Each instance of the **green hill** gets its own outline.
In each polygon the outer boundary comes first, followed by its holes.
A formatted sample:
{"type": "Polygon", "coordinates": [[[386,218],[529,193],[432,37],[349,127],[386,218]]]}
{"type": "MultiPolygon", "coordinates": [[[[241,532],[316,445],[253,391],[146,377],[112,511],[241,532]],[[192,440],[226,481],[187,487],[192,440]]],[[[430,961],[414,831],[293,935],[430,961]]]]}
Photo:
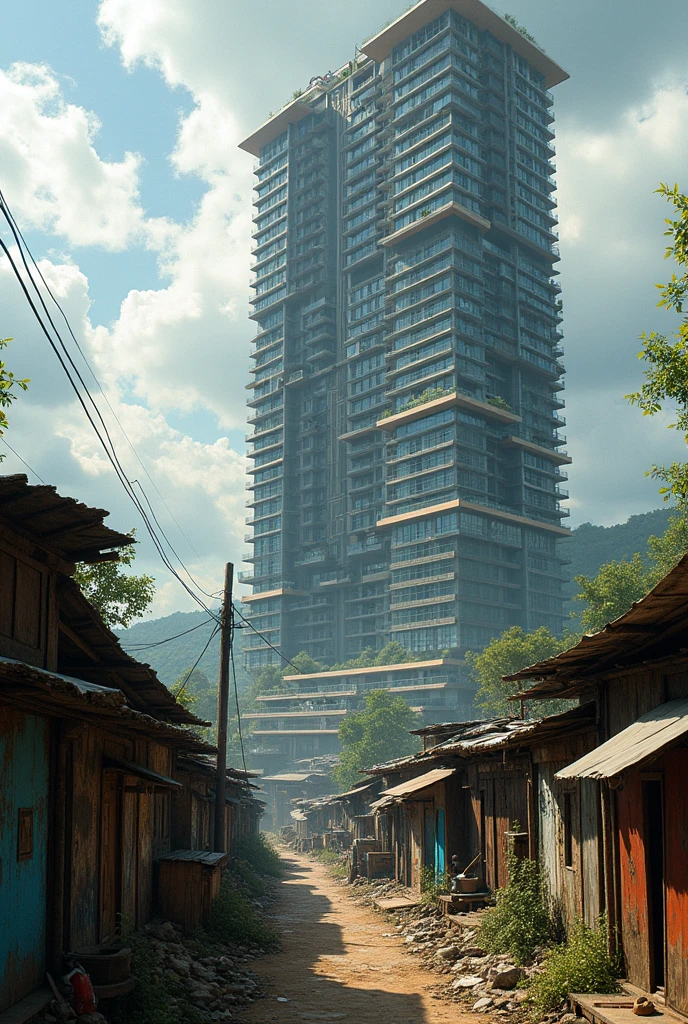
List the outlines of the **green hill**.
{"type": "MultiPolygon", "coordinates": [[[[171,687],[185,671],[193,665],[209,638],[213,624],[203,622],[208,617],[203,611],[184,613],[180,612],[155,620],[144,620],[119,634],[126,649],[139,660],[151,664],[166,685],[171,687]],[[197,626],[193,631],[159,646],[147,647],[193,628],[197,626]]],[[[663,533],[667,525],[670,510],[663,508],[648,513],[632,516],[624,523],[608,527],[584,523],[574,531],[571,539],[562,543],[562,551],[570,563],[566,568],[567,575],[571,580],[577,575],[594,576],[603,563],[632,556],[637,551],[645,553],[649,536],[663,533]]],[[[216,636],[198,666],[213,683],[217,678],[219,663],[219,641],[216,636]]],[[[237,630],[235,659],[239,689],[243,690],[251,682],[243,667],[243,649],[244,630],[237,630]]],[[[567,592],[571,599],[578,589],[574,583],[568,583],[567,592]]]]}
{"type": "MultiPolygon", "coordinates": [[[[647,513],[631,516],[626,522],[607,527],[584,523],[574,530],[571,539],[562,542],[560,550],[570,563],[565,568],[566,574],[571,581],[578,575],[589,577],[595,576],[602,565],[610,561],[618,561],[631,556],[637,552],[645,554],[649,537],[663,534],[667,527],[670,513],[669,508],[661,508],[647,513]]],[[[570,582],[565,590],[570,599],[578,592],[577,584],[570,582]]]]}
{"type": "MultiPolygon", "coordinates": [[[[162,682],[169,687],[173,686],[183,673],[193,666],[208,641],[215,624],[207,621],[207,613],[200,611],[187,613],[179,612],[154,620],[142,620],[126,630],[117,631],[123,646],[136,659],[149,664],[154,668],[162,682]],[[177,639],[159,643],[172,637],[177,639]]],[[[213,682],[217,680],[219,668],[219,635],[211,641],[197,667],[213,682]]],[[[241,691],[250,681],[243,667],[243,630],[237,630],[235,636],[235,660],[238,687],[241,691]]]]}

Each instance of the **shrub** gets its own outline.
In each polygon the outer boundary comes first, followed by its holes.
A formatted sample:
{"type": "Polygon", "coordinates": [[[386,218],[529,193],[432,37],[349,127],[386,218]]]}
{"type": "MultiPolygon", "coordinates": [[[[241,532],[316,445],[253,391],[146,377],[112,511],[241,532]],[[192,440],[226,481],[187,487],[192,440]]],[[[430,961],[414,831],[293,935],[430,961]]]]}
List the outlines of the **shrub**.
{"type": "Polygon", "coordinates": [[[268,887],[265,879],[254,870],[247,861],[243,860],[235,859],[231,865],[230,871],[238,883],[253,895],[259,897],[265,895],[268,887]]]}
{"type": "Polygon", "coordinates": [[[277,932],[262,921],[249,900],[233,887],[231,878],[224,878],[220,891],[213,901],[210,920],[206,929],[209,935],[223,943],[253,944],[265,950],[277,950],[280,944],[277,932]]]}
{"type": "Polygon", "coordinates": [[[434,904],[440,895],[448,893],[450,889],[450,882],[449,877],[446,873],[438,879],[433,868],[429,867],[424,867],[421,874],[421,902],[434,904]]]}
{"type": "Polygon", "coordinates": [[[520,859],[515,856],[512,845],[507,860],[509,879],[508,885],[496,891],[496,906],[484,915],[478,938],[479,944],[489,952],[511,955],[517,964],[530,963],[537,947],[548,944],[552,940],[554,931],[547,899],[547,888],[539,864],[526,858],[520,859]]]}
{"type": "Polygon", "coordinates": [[[563,1003],[570,992],[589,992],[612,993],[619,990],[616,980],[620,965],[609,954],[609,932],[605,918],[601,918],[596,929],[592,929],[581,921],[576,922],[572,928],[566,943],[556,946],[546,954],[543,971],[532,978],[529,987],[529,1001],[541,1020],[541,1015],[557,1008],[563,1003]]]}
{"type": "Polygon", "coordinates": [[[264,834],[260,833],[256,835],[242,839],[236,844],[236,855],[249,863],[250,867],[259,874],[277,878],[281,877],[283,873],[283,866],[279,855],[264,834]]]}

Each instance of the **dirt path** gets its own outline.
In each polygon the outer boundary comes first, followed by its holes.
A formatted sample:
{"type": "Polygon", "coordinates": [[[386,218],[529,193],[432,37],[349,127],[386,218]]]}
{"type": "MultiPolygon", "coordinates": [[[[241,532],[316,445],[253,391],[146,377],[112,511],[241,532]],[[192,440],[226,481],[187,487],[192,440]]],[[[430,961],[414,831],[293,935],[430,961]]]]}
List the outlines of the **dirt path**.
{"type": "Polygon", "coordinates": [[[341,1021],[350,1024],[469,1024],[484,1018],[464,1013],[456,1006],[433,999],[427,990],[435,980],[433,975],[417,967],[413,959],[402,952],[403,943],[396,937],[385,937],[393,928],[381,915],[350,900],[319,863],[293,853],[287,861],[288,869],[276,913],[276,923],[283,935],[283,952],[256,962],[255,969],[267,982],[268,997],[254,1004],[244,1018],[248,1024],[299,1024],[303,1021],[341,1021]],[[278,1002],[279,996],[289,1002],[278,1002]]]}

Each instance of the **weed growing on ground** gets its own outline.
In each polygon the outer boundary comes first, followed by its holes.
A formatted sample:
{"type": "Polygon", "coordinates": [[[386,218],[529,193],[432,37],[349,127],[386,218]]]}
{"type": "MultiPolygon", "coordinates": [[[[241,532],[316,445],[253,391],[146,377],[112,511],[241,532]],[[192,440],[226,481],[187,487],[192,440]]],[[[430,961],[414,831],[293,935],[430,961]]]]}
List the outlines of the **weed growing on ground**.
{"type": "Polygon", "coordinates": [[[547,886],[539,865],[527,858],[519,859],[511,848],[507,860],[509,882],[496,892],[496,906],[484,914],[478,937],[479,944],[490,953],[509,954],[517,964],[529,963],[538,947],[547,945],[554,939],[554,929],[547,897],[547,886]]]}
{"type": "Polygon", "coordinates": [[[252,869],[259,874],[277,878],[283,876],[283,865],[280,857],[274,847],[263,833],[241,839],[236,845],[236,856],[248,862],[252,869]]]}
{"type": "Polygon", "coordinates": [[[609,955],[609,932],[606,920],[603,916],[594,930],[579,920],[571,929],[566,943],[555,947],[546,953],[543,972],[534,975],[529,985],[529,1001],[534,1011],[534,1018],[541,1020],[543,1014],[556,1009],[563,1003],[570,992],[588,992],[611,993],[618,991],[617,977],[620,972],[620,963],[609,955]]]}
{"type": "Polygon", "coordinates": [[[202,1018],[197,1009],[187,1002],[182,984],[162,975],[153,949],[147,937],[135,934],[127,937],[127,942],[132,950],[132,972],[137,978],[136,988],[127,996],[118,1000],[116,1011],[109,1016],[113,1024],[177,1024],[180,1019],[180,1007],[170,1007],[170,1000],[174,999],[183,1004],[183,1016],[184,1024],[201,1024],[202,1018]]]}
{"type": "Polygon", "coordinates": [[[223,943],[251,944],[267,951],[277,950],[280,944],[277,932],[261,920],[250,901],[235,888],[231,877],[226,877],[222,883],[220,891],[213,902],[210,920],[206,928],[209,935],[223,943]]]}
{"type": "Polygon", "coordinates": [[[335,878],[343,878],[348,877],[348,870],[341,853],[331,849],[313,850],[313,855],[323,864],[328,868],[329,873],[335,878]]]}
{"type": "Polygon", "coordinates": [[[422,869],[421,878],[421,902],[435,905],[439,896],[450,892],[450,881],[447,873],[437,876],[434,870],[428,866],[422,869]]]}

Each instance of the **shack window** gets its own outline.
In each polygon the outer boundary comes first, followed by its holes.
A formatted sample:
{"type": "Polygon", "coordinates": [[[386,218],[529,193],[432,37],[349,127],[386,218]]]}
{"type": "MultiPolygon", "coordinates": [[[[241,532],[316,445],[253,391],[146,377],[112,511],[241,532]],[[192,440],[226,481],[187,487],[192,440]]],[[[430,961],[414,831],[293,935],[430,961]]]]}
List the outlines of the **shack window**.
{"type": "Polygon", "coordinates": [[[572,800],[571,793],[568,792],[563,794],[563,817],[564,839],[564,861],[566,867],[573,867],[572,817],[572,800]]]}

